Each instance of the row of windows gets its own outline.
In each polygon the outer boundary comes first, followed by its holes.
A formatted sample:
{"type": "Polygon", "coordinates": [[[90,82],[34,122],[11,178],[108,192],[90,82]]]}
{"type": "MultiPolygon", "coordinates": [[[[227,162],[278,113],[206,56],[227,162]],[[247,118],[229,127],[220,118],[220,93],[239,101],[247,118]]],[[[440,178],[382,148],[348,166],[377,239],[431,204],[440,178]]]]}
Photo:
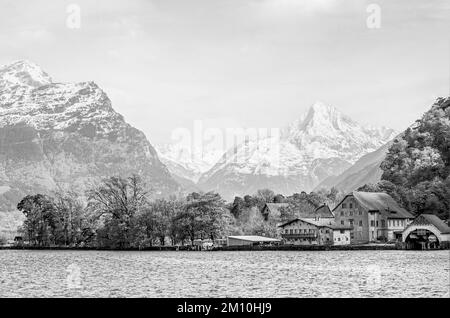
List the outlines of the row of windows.
{"type": "MultiPolygon", "coordinates": [[[[398,227],[405,226],[405,220],[388,220],[388,226],[391,227],[398,227]]],[[[371,220],[370,222],[370,226],[373,227],[379,227],[381,223],[381,227],[385,228],[386,226],[386,220],[382,219],[383,220],[371,220]]],[[[348,219],[348,223],[350,226],[354,226],[356,222],[352,219],[348,219]]],[[[359,226],[363,226],[363,221],[359,220],[357,225],[359,226]]],[[[345,220],[340,220],[341,225],[345,225],[345,220]]]]}
{"type": "Polygon", "coordinates": [[[405,222],[404,224],[405,220],[388,220],[389,226],[404,226],[405,224],[405,222]]]}
{"type": "MultiPolygon", "coordinates": [[[[313,229],[285,229],[285,234],[293,234],[310,233],[315,233],[315,230],[313,229]]],[[[328,234],[328,231],[327,232],[328,234]]]]}
{"type": "MultiPolygon", "coordinates": [[[[349,221],[349,225],[352,226],[354,226],[354,220],[352,219],[347,220],[349,221]]],[[[358,221],[358,226],[363,226],[363,221],[361,220],[358,221]]],[[[341,220],[341,225],[345,225],[345,220],[341,220]]]]}
{"type": "MultiPolygon", "coordinates": [[[[353,216],[354,214],[354,212],[352,211],[350,211],[348,212],[349,216],[353,216]]],[[[340,214],[341,216],[345,216],[345,211],[341,211],[340,214]]],[[[358,215],[362,215],[362,210],[358,210],[358,215]]],[[[356,211],[355,214],[356,216],[356,211]]]]}
{"type": "MultiPolygon", "coordinates": [[[[342,203],[342,208],[347,208],[347,204],[346,203],[342,203]]],[[[349,207],[351,210],[354,206],[353,203],[349,203],[349,207]]]]}

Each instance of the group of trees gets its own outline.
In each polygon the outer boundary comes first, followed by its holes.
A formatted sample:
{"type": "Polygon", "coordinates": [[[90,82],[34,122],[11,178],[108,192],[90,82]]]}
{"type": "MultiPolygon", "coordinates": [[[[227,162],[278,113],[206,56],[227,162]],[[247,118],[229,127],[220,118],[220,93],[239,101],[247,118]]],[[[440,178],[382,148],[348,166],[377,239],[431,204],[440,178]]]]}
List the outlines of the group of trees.
{"type": "Polygon", "coordinates": [[[444,219],[449,219],[450,203],[450,98],[439,98],[429,111],[425,113],[422,119],[418,120],[413,127],[409,128],[399,137],[395,140],[381,166],[383,172],[381,180],[378,184],[364,186],[359,190],[372,191],[382,191],[389,194],[408,210],[415,214],[430,213],[435,214],[444,219]]]}
{"type": "Polygon", "coordinates": [[[72,192],[62,194],[58,193],[52,196],[39,194],[27,196],[20,201],[17,207],[26,217],[22,229],[23,234],[30,244],[41,246],[63,245],[68,246],[93,246],[111,248],[121,248],[144,247],[157,245],[165,245],[168,240],[173,244],[193,243],[196,238],[208,238],[215,239],[224,234],[229,214],[223,201],[217,193],[193,193],[182,199],[175,198],[167,199],[150,200],[145,186],[139,177],[133,176],[127,179],[115,177],[107,178],[99,185],[87,191],[83,198],[72,192]]]}

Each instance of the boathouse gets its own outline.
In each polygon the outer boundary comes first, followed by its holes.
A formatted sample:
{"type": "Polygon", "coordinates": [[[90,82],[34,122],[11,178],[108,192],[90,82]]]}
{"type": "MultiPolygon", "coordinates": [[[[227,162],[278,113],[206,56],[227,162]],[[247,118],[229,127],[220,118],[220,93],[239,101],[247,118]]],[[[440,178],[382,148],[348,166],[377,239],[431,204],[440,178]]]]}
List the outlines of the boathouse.
{"type": "Polygon", "coordinates": [[[442,220],[438,216],[430,214],[423,214],[415,218],[413,222],[406,227],[402,234],[402,242],[405,243],[405,247],[409,249],[430,249],[446,247],[450,247],[450,227],[442,220]]]}

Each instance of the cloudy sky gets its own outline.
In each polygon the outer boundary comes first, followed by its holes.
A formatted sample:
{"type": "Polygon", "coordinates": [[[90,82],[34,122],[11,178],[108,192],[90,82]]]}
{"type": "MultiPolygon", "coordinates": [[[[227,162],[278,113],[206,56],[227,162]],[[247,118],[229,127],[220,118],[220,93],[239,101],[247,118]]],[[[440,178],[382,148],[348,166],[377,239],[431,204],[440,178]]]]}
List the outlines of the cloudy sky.
{"type": "Polygon", "coordinates": [[[427,110],[437,96],[449,95],[450,78],[450,0],[385,0],[381,1],[331,0],[143,0],[114,1],[110,0],[65,1],[56,0],[0,0],[0,65],[20,59],[35,61],[57,81],[95,81],[108,93],[116,110],[124,115],[127,121],[145,132],[152,142],[158,144],[169,140],[173,130],[178,127],[191,128],[194,120],[204,120],[205,125],[221,127],[281,127],[296,118],[318,99],[331,104],[360,122],[403,129],[427,110]],[[73,3],[81,9],[81,24],[79,29],[67,28],[68,6],[73,3]],[[381,10],[380,28],[368,28],[367,19],[371,13],[366,11],[370,3],[376,3],[381,10]]]}

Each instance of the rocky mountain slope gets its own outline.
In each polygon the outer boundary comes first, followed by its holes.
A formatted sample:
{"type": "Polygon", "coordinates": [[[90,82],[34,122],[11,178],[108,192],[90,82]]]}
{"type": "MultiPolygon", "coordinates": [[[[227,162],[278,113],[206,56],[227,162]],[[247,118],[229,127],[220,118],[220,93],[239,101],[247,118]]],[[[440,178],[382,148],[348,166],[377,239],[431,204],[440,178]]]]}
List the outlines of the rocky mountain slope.
{"type": "Polygon", "coordinates": [[[222,157],[216,165],[201,177],[198,184],[200,188],[216,190],[229,200],[234,196],[249,193],[253,193],[258,189],[266,187],[271,189],[278,193],[289,194],[302,191],[311,191],[321,182],[331,176],[337,176],[346,170],[362,156],[374,151],[384,145],[397,134],[394,130],[387,128],[373,128],[364,126],[354,121],[334,107],[317,101],[303,116],[284,129],[279,140],[270,140],[266,139],[249,141],[230,150],[222,157]]]}
{"type": "Polygon", "coordinates": [[[385,158],[389,148],[393,142],[389,142],[384,145],[375,151],[367,154],[363,156],[353,165],[338,176],[331,176],[321,182],[314,190],[325,189],[329,189],[333,187],[345,192],[351,192],[366,184],[374,184],[380,181],[382,173],[380,166],[382,162],[385,158]]]}
{"type": "Polygon", "coordinates": [[[179,187],[165,166],[161,163],[155,150],[142,132],[126,123],[123,117],[112,108],[111,102],[105,92],[93,82],[71,83],[56,83],[37,65],[27,61],[20,61],[0,68],[0,211],[11,210],[25,194],[63,189],[70,189],[82,192],[90,185],[97,182],[102,178],[114,175],[128,176],[133,173],[139,174],[154,191],[155,195],[177,191],[179,187]]]}

